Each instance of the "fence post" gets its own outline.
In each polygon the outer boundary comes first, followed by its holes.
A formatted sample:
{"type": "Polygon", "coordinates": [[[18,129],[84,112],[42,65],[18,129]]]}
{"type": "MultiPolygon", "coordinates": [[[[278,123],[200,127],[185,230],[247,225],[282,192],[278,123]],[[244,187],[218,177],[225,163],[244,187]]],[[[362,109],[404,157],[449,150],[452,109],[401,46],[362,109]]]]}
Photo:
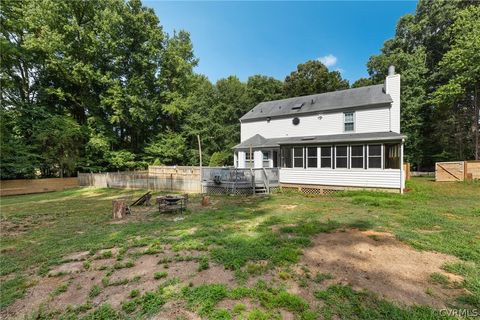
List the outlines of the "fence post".
{"type": "Polygon", "coordinates": [[[255,177],[254,172],[252,168],[250,168],[251,176],[252,193],[253,194],[255,194],[255,177]]]}

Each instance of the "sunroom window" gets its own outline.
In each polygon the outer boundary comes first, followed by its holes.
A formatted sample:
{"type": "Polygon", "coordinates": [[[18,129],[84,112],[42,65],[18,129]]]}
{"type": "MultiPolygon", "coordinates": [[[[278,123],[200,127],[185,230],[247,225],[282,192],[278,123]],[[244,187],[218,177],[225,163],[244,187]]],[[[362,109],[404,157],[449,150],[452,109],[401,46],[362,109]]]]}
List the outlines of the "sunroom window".
{"type": "Polygon", "coordinates": [[[317,147],[308,147],[307,150],[307,167],[310,168],[317,168],[317,147]]]}
{"type": "Polygon", "coordinates": [[[296,168],[303,168],[303,154],[304,148],[300,147],[294,147],[293,150],[293,167],[296,168]]]}
{"type": "Polygon", "coordinates": [[[400,167],[400,144],[385,144],[385,161],[384,168],[387,169],[399,169],[400,167]]]}
{"type": "Polygon", "coordinates": [[[363,145],[353,145],[355,146],[351,146],[351,168],[364,168],[364,149],[363,145]]]}
{"type": "Polygon", "coordinates": [[[336,158],[335,167],[338,168],[348,168],[348,147],[346,146],[336,146],[335,153],[335,160],[336,158]]]}
{"type": "Polygon", "coordinates": [[[381,151],[382,147],[379,143],[378,145],[368,145],[368,168],[381,168],[381,156],[382,158],[381,151]]]}
{"type": "Polygon", "coordinates": [[[332,166],[332,148],[329,146],[325,146],[327,147],[321,147],[321,158],[320,160],[321,168],[331,168],[332,166]]]}
{"type": "Polygon", "coordinates": [[[292,168],[292,147],[283,147],[281,150],[281,166],[284,168],[292,168]]]}

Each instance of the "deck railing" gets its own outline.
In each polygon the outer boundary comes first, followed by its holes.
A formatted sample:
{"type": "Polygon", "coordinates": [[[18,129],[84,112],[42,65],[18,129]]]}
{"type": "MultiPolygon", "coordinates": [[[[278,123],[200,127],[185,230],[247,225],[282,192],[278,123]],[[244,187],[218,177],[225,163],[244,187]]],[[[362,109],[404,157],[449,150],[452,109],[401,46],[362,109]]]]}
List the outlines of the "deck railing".
{"type": "Polygon", "coordinates": [[[277,187],[279,183],[279,173],[278,168],[244,168],[222,167],[206,167],[202,169],[202,180],[203,192],[210,193],[209,191],[216,193],[255,193],[256,188],[264,188],[269,194],[271,187],[277,187]]]}

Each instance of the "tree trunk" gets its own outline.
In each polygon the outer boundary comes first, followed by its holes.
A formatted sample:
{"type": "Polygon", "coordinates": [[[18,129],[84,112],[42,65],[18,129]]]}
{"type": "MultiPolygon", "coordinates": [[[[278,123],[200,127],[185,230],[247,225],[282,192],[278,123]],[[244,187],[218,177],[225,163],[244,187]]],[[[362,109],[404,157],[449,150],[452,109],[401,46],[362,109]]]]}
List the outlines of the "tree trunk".
{"type": "Polygon", "coordinates": [[[479,126],[480,116],[479,95],[479,88],[480,84],[476,83],[474,91],[474,109],[475,115],[474,119],[475,141],[475,160],[479,160],[480,158],[480,142],[479,140],[480,130],[479,126]]]}
{"type": "Polygon", "coordinates": [[[113,203],[113,210],[112,215],[113,213],[113,219],[122,219],[126,216],[128,207],[126,202],[123,200],[114,200],[113,203]]]}

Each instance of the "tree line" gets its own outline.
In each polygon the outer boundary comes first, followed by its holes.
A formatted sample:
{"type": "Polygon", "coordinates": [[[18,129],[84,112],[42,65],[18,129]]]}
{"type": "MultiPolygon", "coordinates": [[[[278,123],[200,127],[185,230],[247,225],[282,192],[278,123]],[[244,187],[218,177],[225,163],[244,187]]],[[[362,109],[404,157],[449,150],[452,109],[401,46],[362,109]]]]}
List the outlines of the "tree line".
{"type": "MultiPolygon", "coordinates": [[[[349,83],[336,71],[331,71],[316,59],[302,63],[282,81],[263,75],[253,75],[243,82],[233,75],[213,83],[193,70],[198,63],[188,31],[182,31],[166,34],[153,10],[142,5],[140,0],[65,1],[47,0],[4,0],[0,9],[1,27],[1,122],[1,179],[61,176],[74,175],[77,171],[92,172],[143,168],[150,164],[179,165],[199,165],[197,134],[201,137],[204,163],[212,165],[232,164],[232,147],[239,142],[239,118],[259,102],[350,88],[349,83]]],[[[480,68],[479,6],[473,2],[441,2],[419,1],[416,14],[403,16],[398,23],[395,37],[385,42],[380,54],[371,57],[367,64],[370,77],[353,82],[352,87],[383,83],[388,65],[394,64],[402,75],[402,131],[407,135],[406,158],[418,167],[427,167],[437,160],[474,158],[478,136],[478,96],[480,68]]]]}

